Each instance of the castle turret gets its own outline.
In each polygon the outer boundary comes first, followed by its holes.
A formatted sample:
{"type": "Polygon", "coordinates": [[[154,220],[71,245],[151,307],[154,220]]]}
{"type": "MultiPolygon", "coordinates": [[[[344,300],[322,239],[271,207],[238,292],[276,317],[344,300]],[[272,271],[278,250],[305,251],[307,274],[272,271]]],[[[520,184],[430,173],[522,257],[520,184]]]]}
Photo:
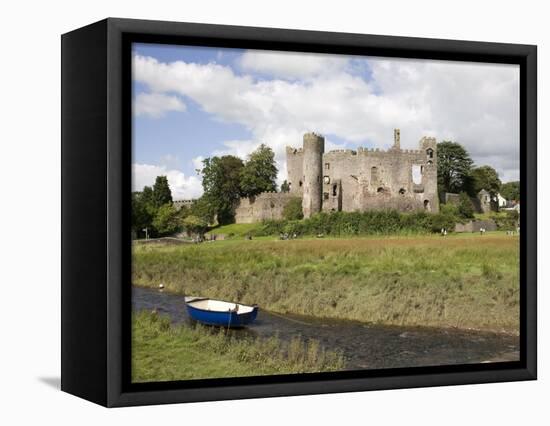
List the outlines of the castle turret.
{"type": "Polygon", "coordinates": [[[324,150],[325,141],[323,137],[314,133],[305,133],[303,139],[303,171],[304,175],[303,184],[303,200],[302,205],[304,217],[309,218],[313,214],[320,212],[322,207],[322,161],[324,150]]]}
{"type": "Polygon", "coordinates": [[[394,129],[394,143],[393,147],[396,149],[400,149],[400,130],[398,129],[394,129]]]}

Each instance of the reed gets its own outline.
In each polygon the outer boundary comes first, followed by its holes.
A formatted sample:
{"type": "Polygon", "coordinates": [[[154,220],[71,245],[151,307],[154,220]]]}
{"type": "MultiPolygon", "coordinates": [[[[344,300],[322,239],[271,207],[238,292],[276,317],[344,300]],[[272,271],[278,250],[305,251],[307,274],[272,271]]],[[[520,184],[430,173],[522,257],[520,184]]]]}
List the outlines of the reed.
{"type": "Polygon", "coordinates": [[[317,341],[305,341],[298,337],[292,339],[289,344],[285,344],[276,337],[267,339],[237,338],[227,335],[225,329],[215,329],[202,326],[172,325],[167,317],[143,311],[134,314],[132,340],[132,382],[183,380],[211,378],[318,372],[342,370],[345,366],[344,358],[340,352],[323,350],[317,341]]]}
{"type": "Polygon", "coordinates": [[[502,233],[488,235],[416,236],[348,238],[344,239],[302,239],[289,241],[267,240],[236,240],[181,246],[135,246],[133,256],[133,285],[155,287],[163,283],[167,291],[190,295],[198,295],[251,304],[256,302],[261,308],[280,313],[291,313],[353,320],[381,324],[468,328],[518,333],[519,315],[519,239],[502,233]]]}

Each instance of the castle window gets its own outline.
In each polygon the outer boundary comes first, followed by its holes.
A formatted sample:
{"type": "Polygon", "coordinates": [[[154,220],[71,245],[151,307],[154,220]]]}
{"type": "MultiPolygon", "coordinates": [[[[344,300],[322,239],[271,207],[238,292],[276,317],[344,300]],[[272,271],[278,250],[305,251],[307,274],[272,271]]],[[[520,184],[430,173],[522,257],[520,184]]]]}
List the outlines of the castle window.
{"type": "Polygon", "coordinates": [[[371,181],[377,181],[378,179],[378,171],[377,167],[373,166],[371,169],[371,181]]]}
{"type": "Polygon", "coordinates": [[[329,193],[327,192],[326,191],[323,195],[324,200],[328,200],[329,198],[329,193]]]}
{"type": "Polygon", "coordinates": [[[427,164],[430,165],[434,164],[433,163],[433,161],[432,160],[428,160],[427,164]]]}
{"type": "Polygon", "coordinates": [[[328,176],[324,176],[324,182],[325,184],[329,184],[330,182],[330,177],[328,176]]]}
{"type": "Polygon", "coordinates": [[[337,191],[338,187],[335,183],[335,185],[333,185],[332,190],[332,194],[333,196],[337,196],[337,191]]]}
{"type": "Polygon", "coordinates": [[[429,148],[430,149],[427,149],[426,153],[428,158],[432,159],[433,157],[434,152],[433,149],[429,148]]]}
{"type": "Polygon", "coordinates": [[[330,168],[330,163],[325,163],[325,170],[329,170],[330,168]]]}
{"type": "Polygon", "coordinates": [[[385,189],[383,187],[379,187],[377,190],[377,194],[378,193],[382,194],[385,193],[385,189]]]}
{"type": "Polygon", "coordinates": [[[422,166],[418,165],[412,165],[412,179],[414,184],[421,184],[422,180],[422,166]]]}
{"type": "Polygon", "coordinates": [[[406,192],[407,191],[403,188],[402,187],[399,191],[400,196],[401,195],[404,195],[406,192]]]}
{"type": "Polygon", "coordinates": [[[424,200],[424,209],[427,211],[431,211],[430,201],[428,200],[424,200]]]}
{"type": "Polygon", "coordinates": [[[303,186],[303,182],[301,181],[299,181],[299,186],[302,187],[303,186]]]}

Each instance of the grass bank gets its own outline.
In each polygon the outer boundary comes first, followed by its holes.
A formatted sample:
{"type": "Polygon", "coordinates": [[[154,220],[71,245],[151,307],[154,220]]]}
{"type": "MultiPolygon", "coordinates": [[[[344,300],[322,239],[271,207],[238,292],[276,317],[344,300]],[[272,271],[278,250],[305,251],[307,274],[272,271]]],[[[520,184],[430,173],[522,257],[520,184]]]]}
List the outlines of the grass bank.
{"type": "Polygon", "coordinates": [[[133,281],[135,285],[156,287],[162,282],[169,291],[191,295],[198,295],[258,304],[261,308],[281,313],[291,313],[356,320],[382,324],[469,328],[517,333],[519,321],[519,238],[498,233],[489,235],[468,234],[445,237],[433,236],[331,239],[224,241],[196,245],[168,247],[134,246],[133,281]]]}
{"type": "Polygon", "coordinates": [[[223,329],[216,331],[200,326],[194,327],[182,325],[177,326],[171,325],[168,318],[146,312],[134,313],[133,323],[132,362],[132,382],[181,380],[230,377],[333,371],[344,369],[343,357],[340,353],[324,351],[316,341],[303,341],[298,338],[293,339],[288,345],[284,345],[275,337],[268,339],[236,339],[226,336],[223,329]]]}

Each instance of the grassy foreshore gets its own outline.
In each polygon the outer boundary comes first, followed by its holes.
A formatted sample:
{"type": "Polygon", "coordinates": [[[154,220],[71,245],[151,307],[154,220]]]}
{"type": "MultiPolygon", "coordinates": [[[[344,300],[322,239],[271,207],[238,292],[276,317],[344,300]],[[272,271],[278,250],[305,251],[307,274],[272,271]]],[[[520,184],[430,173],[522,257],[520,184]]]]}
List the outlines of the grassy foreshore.
{"type": "Polygon", "coordinates": [[[164,381],[246,376],[333,371],[343,370],[345,361],[340,353],[324,351],[316,341],[303,341],[296,337],[287,346],[275,337],[268,339],[236,339],[227,337],[223,328],[218,331],[199,326],[171,325],[168,318],[146,312],[134,313],[133,328],[132,382],[164,381]]]}
{"type": "Polygon", "coordinates": [[[449,236],[383,237],[336,239],[309,239],[288,241],[266,240],[243,240],[221,241],[196,245],[170,246],[134,245],[133,284],[142,286],[157,287],[161,282],[168,291],[191,295],[198,295],[258,304],[264,309],[279,312],[357,320],[370,323],[468,328],[517,333],[519,320],[519,238],[500,234],[484,235],[470,234],[449,236]]]}

